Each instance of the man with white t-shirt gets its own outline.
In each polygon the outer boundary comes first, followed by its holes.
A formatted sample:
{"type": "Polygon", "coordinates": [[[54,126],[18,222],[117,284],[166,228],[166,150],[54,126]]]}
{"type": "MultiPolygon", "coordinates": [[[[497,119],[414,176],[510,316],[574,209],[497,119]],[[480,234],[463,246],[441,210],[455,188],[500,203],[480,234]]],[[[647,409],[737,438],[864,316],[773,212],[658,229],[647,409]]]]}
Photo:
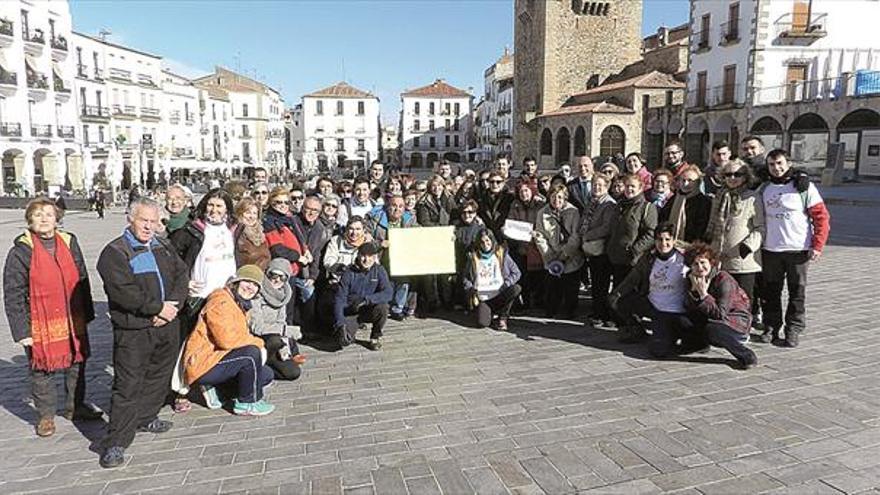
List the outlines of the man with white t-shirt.
{"type": "Polygon", "coordinates": [[[759,188],[758,192],[764,206],[766,231],[762,248],[763,280],[764,281],[762,303],[766,328],[762,340],[772,340],[775,344],[795,348],[799,342],[799,334],[805,330],[805,299],[807,279],[807,270],[809,263],[820,259],[830,231],[830,215],[816,187],[812,184],[801,193],[796,187],[791,166],[785,151],[776,149],[770,152],[766,159],[770,180],[759,188]],[[786,281],[788,285],[789,299],[784,318],[784,341],[778,335],[783,325],[782,291],[786,281]]]}
{"type": "Polygon", "coordinates": [[[708,347],[708,340],[704,332],[696,328],[686,309],[687,271],[684,254],[675,248],[674,225],[668,221],[656,227],[654,235],[655,245],[653,250],[642,257],[623,281],[614,290],[608,300],[625,324],[620,327],[623,342],[631,342],[645,336],[640,317],[650,316],[652,333],[649,350],[653,356],[661,358],[698,351],[708,347]],[[676,344],[680,338],[682,344],[676,344]]]}

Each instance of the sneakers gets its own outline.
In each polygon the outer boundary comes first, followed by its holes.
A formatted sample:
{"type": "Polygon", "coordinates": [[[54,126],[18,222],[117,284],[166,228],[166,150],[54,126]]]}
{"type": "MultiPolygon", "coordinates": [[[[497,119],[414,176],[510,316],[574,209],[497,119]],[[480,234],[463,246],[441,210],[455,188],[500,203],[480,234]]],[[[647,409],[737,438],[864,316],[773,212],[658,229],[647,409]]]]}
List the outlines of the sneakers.
{"type": "Polygon", "coordinates": [[[399,312],[391,312],[389,316],[391,319],[399,322],[403,322],[407,317],[405,313],[399,312]]]}
{"type": "Polygon", "coordinates": [[[213,410],[222,408],[222,402],[217,391],[215,387],[211,386],[202,386],[201,391],[206,404],[207,408],[213,410]]]}
{"type": "Polygon", "coordinates": [[[164,433],[170,430],[173,426],[173,422],[156,418],[150,422],[146,424],[139,426],[137,429],[138,432],[144,432],[158,434],[164,433]]]}
{"type": "Polygon", "coordinates": [[[800,332],[786,329],[784,341],[781,344],[783,347],[794,348],[799,345],[799,333],[800,332]]]}
{"type": "Polygon", "coordinates": [[[381,337],[376,337],[378,338],[371,338],[367,346],[368,349],[373,351],[377,351],[381,349],[383,344],[382,343],[381,337]]]}
{"type": "Polygon", "coordinates": [[[55,433],[56,429],[54,419],[50,417],[40,418],[35,428],[37,436],[42,437],[47,437],[51,436],[55,433]]]}
{"type": "Polygon", "coordinates": [[[264,416],[270,414],[274,411],[275,406],[263,400],[251,403],[245,403],[241,402],[237,399],[234,399],[233,413],[237,415],[248,416],[264,416]]]}
{"type": "Polygon", "coordinates": [[[125,463],[124,452],[124,447],[114,446],[105,450],[99,461],[100,466],[104,468],[115,468],[120,466],[125,463]]]}

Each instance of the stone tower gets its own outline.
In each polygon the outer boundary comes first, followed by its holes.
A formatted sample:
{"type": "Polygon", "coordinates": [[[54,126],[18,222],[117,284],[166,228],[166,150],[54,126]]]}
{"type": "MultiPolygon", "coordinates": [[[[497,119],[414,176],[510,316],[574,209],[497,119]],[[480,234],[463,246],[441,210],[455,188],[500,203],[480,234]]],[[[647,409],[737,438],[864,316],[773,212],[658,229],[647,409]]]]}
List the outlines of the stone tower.
{"type": "Polygon", "coordinates": [[[524,156],[537,154],[537,137],[540,131],[533,119],[543,113],[559,108],[569,96],[598,85],[630,64],[641,59],[642,0],[610,0],[598,1],[576,0],[515,0],[514,27],[515,46],[514,159],[520,161],[524,156]]]}

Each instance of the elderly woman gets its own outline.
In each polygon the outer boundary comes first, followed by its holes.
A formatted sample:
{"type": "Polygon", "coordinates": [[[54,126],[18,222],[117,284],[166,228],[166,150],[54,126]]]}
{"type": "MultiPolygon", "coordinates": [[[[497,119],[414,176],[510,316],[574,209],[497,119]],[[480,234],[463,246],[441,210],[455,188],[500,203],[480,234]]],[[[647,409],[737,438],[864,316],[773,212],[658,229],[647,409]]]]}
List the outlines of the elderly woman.
{"type": "Polygon", "coordinates": [[[339,215],[341,200],[336,194],[329,194],[321,198],[321,212],[319,220],[330,235],[335,235],[341,232],[344,226],[339,224],[339,215]]]}
{"type": "Polygon", "coordinates": [[[95,318],[88,275],[81,250],[75,235],[56,229],[61,213],[51,199],[41,197],[31,201],[24,212],[29,230],[16,237],[6,259],[3,275],[4,304],[13,340],[24,348],[29,364],[33,402],[38,414],[36,434],[42,437],[50,436],[55,433],[56,393],[53,377],[56,372],[64,372],[66,395],[64,418],[72,420],[100,420],[101,414],[84,405],[85,391],[85,363],[90,351],[86,324],[95,318]]]}
{"type": "Polygon", "coordinates": [[[720,257],[716,251],[701,242],[693,243],[685,254],[685,260],[689,267],[687,307],[690,311],[698,332],[704,334],[711,345],[724,348],[734,356],[741,367],[747,369],[757,365],[758,359],[754,352],[746,346],[751,325],[751,306],[749,298],[733,277],[721,268],[720,257]]]}
{"type": "Polygon", "coordinates": [[[653,175],[652,189],[649,194],[646,194],[647,199],[658,209],[662,209],[673,196],[672,185],[674,178],[673,173],[666,169],[658,169],[653,175]]]}
{"type": "Polygon", "coordinates": [[[645,253],[651,249],[654,237],[654,230],[657,225],[657,210],[653,205],[646,201],[642,192],[642,182],[637,176],[627,175],[622,180],[625,186],[623,199],[618,202],[620,210],[620,220],[614,224],[609,238],[606,244],[606,252],[612,265],[615,290],[619,286],[632,268],[645,253]]]}
{"type": "Polygon", "coordinates": [[[467,296],[468,308],[475,311],[477,328],[491,326],[498,330],[507,330],[510,311],[521,290],[517,283],[520,277],[520,271],[503,246],[499,245],[491,231],[484,227],[478,235],[468,255],[463,280],[463,289],[467,296]]]}
{"type": "Polygon", "coordinates": [[[260,416],[270,414],[275,408],[263,398],[263,388],[273,381],[274,371],[264,364],[264,341],[248,332],[247,313],[252,309],[252,301],[259,293],[264,275],[256,265],[245,265],[239,269],[224,287],[215,290],[209,296],[196,326],[186,342],[183,357],[184,376],[187,386],[201,386],[208,407],[214,409],[223,407],[215,387],[233,381],[237,390],[234,398],[232,412],[237,415],[260,416]]]}
{"type": "MultiPolygon", "coordinates": [[[[184,342],[195,323],[206,298],[215,290],[223,287],[236,270],[236,248],[232,200],[230,195],[222,189],[213,189],[204,196],[197,206],[192,219],[182,228],[176,231],[169,238],[177,253],[190,270],[189,296],[181,311],[180,342],[184,342]]],[[[191,409],[191,404],[183,397],[177,397],[174,406],[175,412],[183,413],[191,409]]]]}
{"type": "Polygon", "coordinates": [[[310,255],[304,247],[295,232],[296,228],[291,210],[291,197],[296,194],[302,195],[301,191],[288,192],[285,187],[276,187],[270,192],[268,204],[269,206],[263,218],[263,229],[269,246],[269,250],[272,258],[285,258],[291,265],[291,274],[296,275],[299,271],[300,263],[307,265],[310,261],[310,255]]]}
{"type": "Polygon", "coordinates": [[[626,173],[638,176],[642,182],[643,186],[643,193],[648,194],[653,186],[653,176],[647,168],[647,162],[642,154],[638,152],[633,152],[626,156],[625,161],[626,173]]]}
{"type": "Polygon", "coordinates": [[[165,195],[165,209],[168,216],[164,220],[166,235],[170,235],[176,231],[184,227],[188,221],[191,213],[190,204],[192,200],[192,194],[187,187],[178,184],[170,185],[165,195]]]}
{"type": "MultiPolygon", "coordinates": [[[[451,195],[447,192],[445,180],[440,175],[435,175],[428,181],[428,192],[416,203],[416,215],[417,223],[422,227],[449,226],[454,218],[455,202],[451,195]]],[[[452,282],[449,275],[426,275],[417,280],[420,286],[419,293],[423,298],[419,305],[421,312],[425,314],[433,313],[443,302],[449,302],[452,297],[452,282]]]]}
{"type": "Polygon", "coordinates": [[[676,241],[682,241],[687,244],[705,238],[712,206],[712,199],[701,190],[702,171],[695,165],[687,164],[682,166],[675,178],[675,196],[659,211],[659,218],[661,222],[670,221],[675,227],[674,234],[676,241]]]}
{"type": "Polygon", "coordinates": [[[605,175],[597,175],[593,181],[592,199],[583,216],[580,228],[581,245],[584,253],[588,258],[592,281],[591,288],[592,307],[591,324],[595,326],[613,326],[613,314],[608,303],[608,298],[613,271],[612,266],[607,254],[607,243],[614,225],[619,221],[620,212],[616,202],[609,194],[609,186],[611,181],[605,175]]]}
{"type": "Polygon", "coordinates": [[[542,257],[545,268],[549,274],[545,281],[546,292],[545,309],[548,318],[554,318],[561,309],[562,316],[572,320],[576,315],[578,301],[579,273],[585,259],[581,250],[578,230],[580,223],[580,215],[577,209],[567,201],[568,190],[563,183],[551,189],[548,196],[548,203],[538,213],[533,234],[533,239],[542,257]]]}
{"type": "MultiPolygon", "coordinates": [[[[520,284],[522,288],[521,300],[523,309],[526,309],[532,305],[539,306],[542,292],[543,270],[543,261],[535,243],[508,239],[509,255],[514,259],[523,275],[520,284]]],[[[534,194],[531,182],[527,180],[520,180],[514,188],[516,196],[512,204],[507,219],[519,221],[534,225],[539,211],[546,205],[543,197],[534,194]]]]}
{"type": "Polygon", "coordinates": [[[259,266],[262,270],[267,267],[271,257],[268,244],[264,235],[260,217],[261,209],[259,202],[255,198],[244,197],[237,204],[235,208],[235,217],[237,224],[235,230],[235,249],[237,256],[237,266],[252,264],[259,266]]]}
{"type": "Polygon", "coordinates": [[[290,265],[285,259],[277,258],[270,261],[265,272],[260,292],[253,300],[251,310],[248,314],[248,325],[252,334],[261,338],[264,342],[267,352],[267,364],[274,372],[275,379],[292,381],[297,379],[301,373],[300,367],[305,361],[305,357],[301,355],[292,331],[286,322],[286,307],[293,295],[293,288],[288,281],[290,277],[290,265]]]}

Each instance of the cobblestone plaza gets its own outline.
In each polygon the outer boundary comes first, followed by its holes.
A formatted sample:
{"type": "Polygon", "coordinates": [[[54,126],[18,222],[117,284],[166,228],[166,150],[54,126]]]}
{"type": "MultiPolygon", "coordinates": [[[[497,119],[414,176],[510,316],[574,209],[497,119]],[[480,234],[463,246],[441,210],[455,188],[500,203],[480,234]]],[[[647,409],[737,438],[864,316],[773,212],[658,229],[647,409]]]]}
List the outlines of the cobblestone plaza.
{"type": "MultiPolygon", "coordinates": [[[[5,317],[0,324],[0,493],[311,493],[315,494],[608,493],[856,493],[880,486],[880,344],[876,341],[880,239],[877,202],[860,205],[831,205],[832,237],[822,261],[811,267],[808,297],[808,329],[796,350],[752,343],[762,364],[748,371],[735,370],[730,356],[720,350],[670,361],[650,360],[643,346],[618,344],[613,332],[594,329],[581,323],[515,317],[506,333],[461,326],[462,317],[449,312],[446,318],[388,324],[384,349],[373,353],[358,345],[333,353],[304,347],[310,358],[299,381],[274,383],[268,397],[279,408],[267,418],[246,418],[196,405],[190,413],[175,415],[166,407],[161,416],[175,422],[174,430],[162,435],[139,434],[122,469],[103,470],[90,446],[104,435],[104,423],[76,425],[57,417],[58,434],[45,440],[35,436],[25,358],[20,348],[12,342],[5,317]]],[[[92,357],[88,363],[88,400],[109,409],[112,338],[100,280],[93,270],[91,277],[99,317],[90,327],[92,357]]],[[[113,210],[103,222],[86,213],[72,213],[64,227],[78,235],[91,271],[102,246],[122,230],[124,214],[113,210]]],[[[23,228],[22,211],[0,211],[0,236],[4,258],[14,235],[23,228]]]]}

